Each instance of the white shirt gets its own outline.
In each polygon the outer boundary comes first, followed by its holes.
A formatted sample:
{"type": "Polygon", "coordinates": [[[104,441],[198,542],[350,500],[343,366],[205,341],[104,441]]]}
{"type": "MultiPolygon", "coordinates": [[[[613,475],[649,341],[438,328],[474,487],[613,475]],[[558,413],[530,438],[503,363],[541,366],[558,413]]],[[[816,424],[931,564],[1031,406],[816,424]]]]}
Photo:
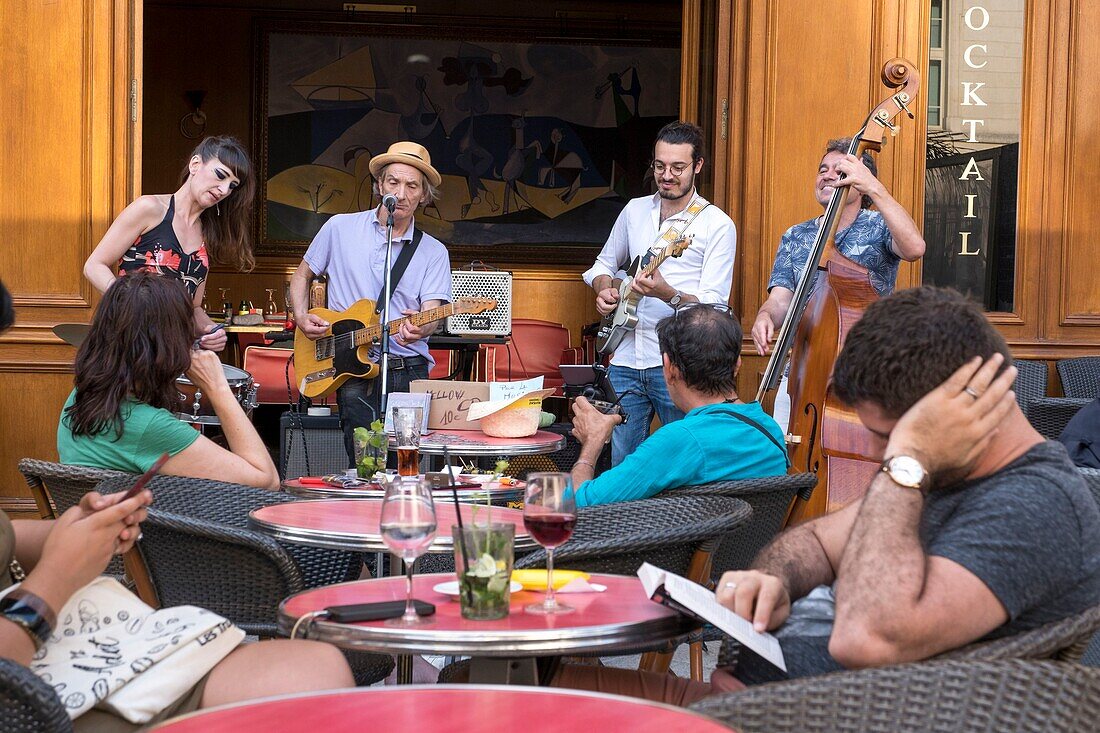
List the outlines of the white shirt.
{"type": "MultiPolygon", "coordinates": [[[[709,205],[697,216],[684,234],[694,235],[691,245],[679,257],[666,259],[659,270],[669,285],[684,294],[694,295],[703,303],[728,303],[736,245],[736,231],[732,220],[715,205],[709,205]]],[[[631,199],[618,217],[605,244],[593,266],[581,276],[590,287],[598,275],[621,277],[634,258],[642,255],[654,245],[659,234],[673,226],[681,227],[688,216],[685,210],[660,222],[661,197],[655,195],[631,199]]],[[[673,307],[655,297],[643,297],[638,304],[638,324],[635,330],[627,333],[611,360],[611,364],[640,370],[660,366],[662,362],[655,327],[661,319],[673,313],[673,307]]]]}

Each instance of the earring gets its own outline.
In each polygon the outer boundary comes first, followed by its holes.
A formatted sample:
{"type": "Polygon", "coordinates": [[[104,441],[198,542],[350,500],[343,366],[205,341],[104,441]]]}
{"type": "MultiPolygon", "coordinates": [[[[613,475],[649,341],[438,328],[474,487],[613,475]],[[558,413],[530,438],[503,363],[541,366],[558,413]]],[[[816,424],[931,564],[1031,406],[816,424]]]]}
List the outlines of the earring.
{"type": "Polygon", "coordinates": [[[219,216],[220,216],[220,202],[218,203],[216,203],[216,215],[219,216]]]}

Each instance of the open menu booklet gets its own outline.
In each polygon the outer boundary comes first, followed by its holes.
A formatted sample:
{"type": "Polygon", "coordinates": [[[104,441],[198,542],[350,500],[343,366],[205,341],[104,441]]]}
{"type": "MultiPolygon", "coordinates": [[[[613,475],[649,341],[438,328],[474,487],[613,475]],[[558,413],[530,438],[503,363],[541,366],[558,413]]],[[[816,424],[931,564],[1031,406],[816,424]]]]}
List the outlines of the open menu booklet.
{"type": "Polygon", "coordinates": [[[786,673],[784,657],[778,639],[770,634],[755,631],[751,623],[718,603],[713,592],[687,579],[644,562],[637,572],[646,593],[653,601],[670,607],[704,622],[709,622],[786,673]]]}

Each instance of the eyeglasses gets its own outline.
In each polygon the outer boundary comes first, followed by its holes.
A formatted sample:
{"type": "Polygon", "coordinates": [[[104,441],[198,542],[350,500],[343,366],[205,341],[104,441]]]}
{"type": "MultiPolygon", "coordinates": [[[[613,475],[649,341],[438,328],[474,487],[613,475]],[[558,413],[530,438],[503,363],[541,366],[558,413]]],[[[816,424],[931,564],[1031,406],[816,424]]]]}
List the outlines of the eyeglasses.
{"type": "Polygon", "coordinates": [[[651,164],[651,168],[656,175],[663,175],[667,169],[674,177],[679,177],[693,164],[684,162],[667,165],[662,162],[656,161],[651,164]]]}
{"type": "Polygon", "coordinates": [[[728,304],[720,303],[708,303],[694,301],[683,303],[677,307],[674,312],[674,317],[696,308],[706,307],[729,316],[733,319],[734,315],[732,308],[728,304]]]}

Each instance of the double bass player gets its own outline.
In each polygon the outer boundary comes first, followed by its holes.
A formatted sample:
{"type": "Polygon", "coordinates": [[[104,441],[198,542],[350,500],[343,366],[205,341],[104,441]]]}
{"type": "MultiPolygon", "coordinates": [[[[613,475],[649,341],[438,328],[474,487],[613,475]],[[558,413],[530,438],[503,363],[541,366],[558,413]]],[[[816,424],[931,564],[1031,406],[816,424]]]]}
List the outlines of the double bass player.
{"type": "MultiPolygon", "coordinates": [[[[829,141],[819,165],[814,184],[814,196],[824,210],[836,188],[848,186],[849,194],[843,206],[834,244],[839,253],[868,270],[871,283],[881,297],[893,292],[900,260],[913,261],[924,255],[926,243],[911,216],[892,196],[877,176],[877,168],[869,153],[864,153],[861,159],[847,153],[852,139],[842,138],[829,141]]],[[[792,301],[796,285],[808,263],[820,219],[816,217],[789,228],[782,237],[768,284],[769,296],[759,310],[752,329],[752,338],[759,354],[766,355],[792,301]]],[[[787,379],[785,374],[775,397],[773,416],[783,429],[787,429],[790,413],[787,379]]]]}

